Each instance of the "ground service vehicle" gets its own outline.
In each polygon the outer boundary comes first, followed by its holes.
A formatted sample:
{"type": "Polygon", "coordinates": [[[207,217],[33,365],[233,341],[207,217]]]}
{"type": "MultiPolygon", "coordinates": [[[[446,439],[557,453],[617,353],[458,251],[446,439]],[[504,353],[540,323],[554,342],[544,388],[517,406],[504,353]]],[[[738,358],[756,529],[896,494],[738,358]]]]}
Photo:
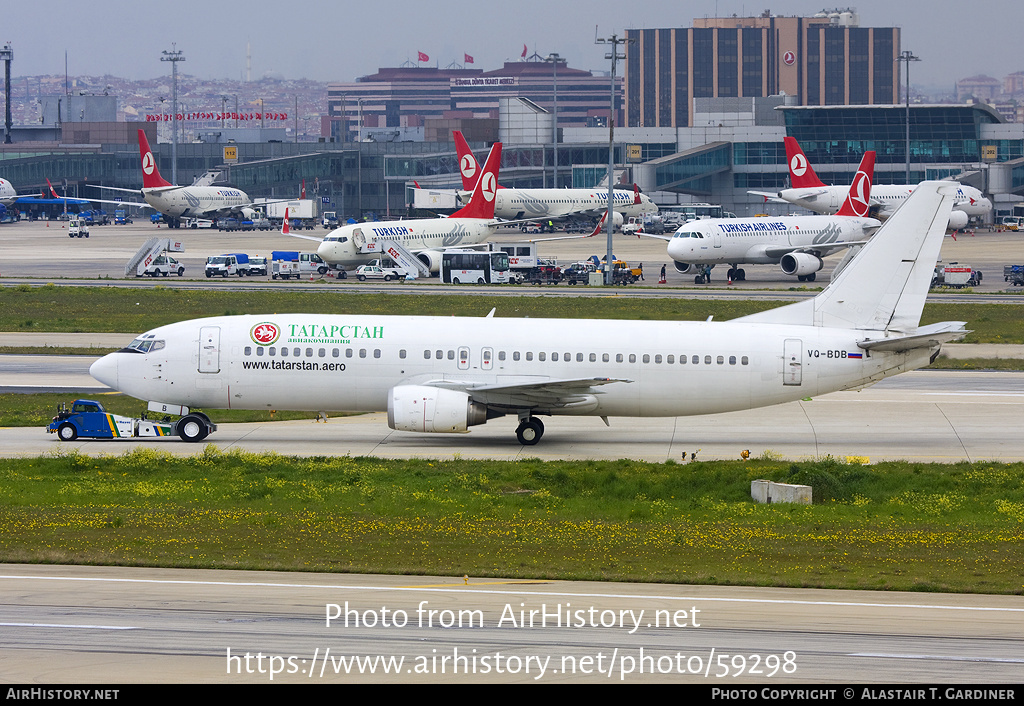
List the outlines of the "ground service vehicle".
{"type": "Polygon", "coordinates": [[[1024,265],[1004,265],[1004,280],[1014,286],[1024,286],[1024,265]]]}
{"type": "MultiPolygon", "coordinates": [[[[315,274],[323,276],[330,270],[329,266],[315,253],[292,251],[271,251],[271,275],[273,279],[279,278],[284,279],[293,278],[298,279],[302,276],[315,274]]],[[[340,273],[338,278],[345,278],[344,273],[340,273]]]]}
{"type": "Polygon", "coordinates": [[[70,219],[68,225],[68,233],[71,238],[82,237],[89,238],[89,232],[88,225],[83,220],[75,219],[70,219]]]}
{"type": "Polygon", "coordinates": [[[590,274],[596,272],[597,268],[592,261],[579,261],[571,265],[563,270],[563,275],[568,284],[573,285],[578,283],[589,284],[590,274]]]}
{"type": "Polygon", "coordinates": [[[385,281],[390,281],[394,279],[400,279],[404,277],[404,271],[398,268],[392,267],[383,267],[378,264],[371,263],[361,266],[356,269],[356,276],[359,281],[365,281],[368,279],[382,279],[385,281]]]}
{"type": "Polygon", "coordinates": [[[247,275],[249,270],[249,260],[248,255],[240,253],[233,253],[216,256],[212,256],[208,258],[205,269],[206,277],[219,276],[226,277],[230,275],[236,275],[240,277],[247,275]]]}
{"type": "Polygon", "coordinates": [[[144,274],[153,277],[160,276],[167,276],[172,272],[180,277],[184,275],[185,269],[181,263],[166,254],[161,254],[150,263],[141,273],[137,273],[136,277],[144,274]]]}
{"type": "Polygon", "coordinates": [[[211,219],[191,218],[185,221],[186,227],[191,229],[206,228],[213,228],[214,223],[211,219]]]}
{"type": "Polygon", "coordinates": [[[255,256],[249,258],[249,276],[266,276],[268,273],[268,261],[266,257],[255,256]]]}
{"type": "Polygon", "coordinates": [[[114,222],[115,225],[124,225],[133,223],[133,219],[127,215],[125,210],[120,209],[115,211],[114,222]]]}
{"type": "Polygon", "coordinates": [[[338,227],[338,218],[336,212],[332,211],[326,211],[322,217],[322,226],[326,229],[333,229],[338,227]]]}
{"type": "Polygon", "coordinates": [[[564,279],[562,268],[558,267],[555,261],[544,261],[542,260],[538,262],[538,266],[529,271],[526,275],[526,281],[536,285],[545,284],[551,284],[556,285],[564,279]]]}
{"type": "Polygon", "coordinates": [[[493,252],[470,250],[449,250],[442,254],[441,276],[443,282],[455,284],[466,283],[476,283],[480,284],[491,283],[508,283],[510,279],[509,274],[510,270],[508,254],[502,251],[493,252]]]}
{"type": "Polygon", "coordinates": [[[175,425],[165,421],[159,422],[144,418],[132,418],[108,413],[98,401],[81,399],[75,400],[70,411],[66,405],[62,405],[47,428],[47,433],[56,433],[61,441],[73,441],[78,438],[164,437],[175,435],[175,425]]]}
{"type": "Polygon", "coordinates": [[[978,286],[982,280],[982,271],[974,270],[968,265],[963,265],[956,262],[952,262],[945,265],[936,265],[931,284],[932,287],[940,286],[958,288],[978,286]]]}

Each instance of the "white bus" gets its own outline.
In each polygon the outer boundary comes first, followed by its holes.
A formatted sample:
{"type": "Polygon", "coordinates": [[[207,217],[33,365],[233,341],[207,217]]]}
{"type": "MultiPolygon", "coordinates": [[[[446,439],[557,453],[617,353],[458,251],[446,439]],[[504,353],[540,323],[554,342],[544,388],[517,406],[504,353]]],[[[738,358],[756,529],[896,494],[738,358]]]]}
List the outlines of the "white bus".
{"type": "Polygon", "coordinates": [[[442,259],[441,276],[443,282],[455,284],[466,283],[509,283],[509,258],[507,253],[499,251],[495,252],[468,250],[443,252],[442,259]]]}

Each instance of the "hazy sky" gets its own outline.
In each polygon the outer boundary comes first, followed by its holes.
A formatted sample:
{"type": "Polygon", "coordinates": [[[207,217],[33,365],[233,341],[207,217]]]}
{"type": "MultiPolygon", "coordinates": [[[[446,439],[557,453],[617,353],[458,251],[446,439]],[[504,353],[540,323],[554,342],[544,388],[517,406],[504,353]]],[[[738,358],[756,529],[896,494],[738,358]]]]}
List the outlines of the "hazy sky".
{"type": "MultiPolygon", "coordinates": [[[[270,71],[289,78],[345,81],[417,58],[417,50],[429,54],[431,66],[462,62],[464,53],[475,57],[473,68],[496,69],[506,60],[518,60],[524,45],[542,55],[557,51],[575,68],[608,70],[604,48],[594,44],[595,32],[603,38],[630,28],[688,27],[696,16],[757,15],[767,8],[777,15],[811,15],[827,5],[791,0],[758,2],[654,0],[591,0],[579,3],[526,0],[499,3],[459,0],[377,0],[369,2],[315,0],[226,2],[222,0],[174,0],[150,3],[124,2],[116,0],[52,0],[48,2],[11,2],[2,11],[4,31],[0,41],[11,43],[14,51],[13,75],[63,74],[66,50],[69,74],[110,75],[139,79],[170,75],[170,65],[160,62],[161,51],[176,45],[186,58],[178,70],[204,78],[244,78],[247,41],[251,47],[253,78],[270,71]]],[[[903,49],[910,49],[923,60],[912,67],[912,83],[951,86],[957,79],[982,73],[999,78],[1024,68],[1020,36],[1024,21],[1024,4],[1017,0],[862,0],[850,6],[859,11],[861,26],[897,26],[903,29],[903,49]]]]}

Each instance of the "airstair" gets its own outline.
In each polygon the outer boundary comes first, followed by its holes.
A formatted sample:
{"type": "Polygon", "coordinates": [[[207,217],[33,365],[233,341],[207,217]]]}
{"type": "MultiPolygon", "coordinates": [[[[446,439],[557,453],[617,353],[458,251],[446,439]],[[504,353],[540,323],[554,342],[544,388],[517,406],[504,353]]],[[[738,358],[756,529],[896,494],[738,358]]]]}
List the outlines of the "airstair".
{"type": "Polygon", "coordinates": [[[125,269],[125,276],[141,275],[149,264],[164,252],[184,252],[184,244],[180,241],[173,241],[168,238],[152,237],[143,245],[129,261],[125,269]]]}

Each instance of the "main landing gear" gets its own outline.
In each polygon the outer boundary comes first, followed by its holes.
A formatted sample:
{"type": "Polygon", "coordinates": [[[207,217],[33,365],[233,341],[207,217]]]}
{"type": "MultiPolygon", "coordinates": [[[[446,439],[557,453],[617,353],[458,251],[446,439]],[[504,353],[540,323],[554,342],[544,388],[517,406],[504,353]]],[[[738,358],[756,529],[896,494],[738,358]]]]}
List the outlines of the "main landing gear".
{"type": "Polygon", "coordinates": [[[522,419],[516,431],[516,435],[519,442],[523,445],[536,445],[542,437],[544,432],[544,426],[540,419],[531,416],[527,418],[522,419]]]}
{"type": "Polygon", "coordinates": [[[731,266],[727,273],[728,278],[733,281],[745,281],[745,271],[744,269],[731,266]]]}

